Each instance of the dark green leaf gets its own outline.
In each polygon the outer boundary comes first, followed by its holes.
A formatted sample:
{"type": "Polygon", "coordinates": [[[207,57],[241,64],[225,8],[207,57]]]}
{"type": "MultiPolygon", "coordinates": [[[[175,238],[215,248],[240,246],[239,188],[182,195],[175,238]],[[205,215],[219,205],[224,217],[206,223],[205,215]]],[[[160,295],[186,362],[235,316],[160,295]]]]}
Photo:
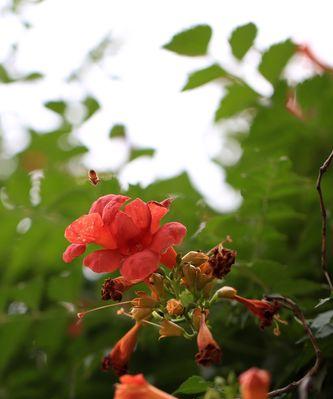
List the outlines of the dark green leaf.
{"type": "Polygon", "coordinates": [[[198,56],[205,55],[207,51],[210,39],[211,39],[212,31],[211,27],[207,25],[199,25],[183,31],[175,35],[171,40],[171,41],[162,47],[166,49],[182,55],[193,56],[198,56]]]}
{"type": "Polygon", "coordinates": [[[194,394],[199,394],[205,392],[209,388],[210,384],[201,377],[200,376],[196,376],[194,375],[189,378],[179,386],[179,388],[173,393],[176,394],[187,394],[185,395],[194,394]]]}
{"type": "Polygon", "coordinates": [[[237,28],[233,31],[229,40],[233,54],[237,59],[241,60],[252,46],[257,34],[257,27],[252,23],[248,23],[248,24],[241,26],[237,28]]]}

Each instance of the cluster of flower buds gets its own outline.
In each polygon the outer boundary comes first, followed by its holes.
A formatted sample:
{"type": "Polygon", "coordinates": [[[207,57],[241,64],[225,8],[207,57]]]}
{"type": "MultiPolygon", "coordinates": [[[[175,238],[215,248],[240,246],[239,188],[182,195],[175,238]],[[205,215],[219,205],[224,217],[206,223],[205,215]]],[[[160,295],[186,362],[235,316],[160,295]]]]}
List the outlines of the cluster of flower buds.
{"type": "Polygon", "coordinates": [[[173,246],[181,243],[186,233],[186,228],[180,222],[170,222],[160,226],[161,219],[168,211],[172,200],[144,202],[138,198],[132,201],[127,197],[119,195],[110,195],[99,198],[92,206],[88,215],[83,216],[69,226],[66,230],[65,236],[71,243],[64,255],[64,260],[69,261],[83,253],[90,242],[101,245],[103,249],[90,253],[85,259],[84,264],[96,272],[112,272],[119,268],[121,276],[113,278],[107,278],[102,286],[101,295],[104,301],[114,301],[110,304],[80,313],[81,318],[87,313],[98,309],[119,306],[118,314],[132,318],[134,326],[118,341],[104,359],[102,365],[103,370],[113,369],[116,374],[120,376],[127,373],[128,364],[136,345],[139,331],[148,326],[158,328],[160,339],[174,336],[189,339],[196,338],[198,349],[195,359],[199,365],[205,366],[220,363],[222,355],[221,347],[213,337],[209,323],[210,309],[216,301],[225,299],[240,302],[255,316],[259,319],[261,328],[270,326],[274,319],[278,319],[279,304],[265,299],[249,299],[239,296],[234,288],[225,286],[217,289],[231,270],[236,260],[237,251],[224,247],[225,242],[231,242],[230,237],[207,252],[191,251],[182,257],[176,254],[173,246]],[[134,289],[139,282],[141,291],[134,289]],[[129,296],[122,302],[124,295],[129,296]]]}

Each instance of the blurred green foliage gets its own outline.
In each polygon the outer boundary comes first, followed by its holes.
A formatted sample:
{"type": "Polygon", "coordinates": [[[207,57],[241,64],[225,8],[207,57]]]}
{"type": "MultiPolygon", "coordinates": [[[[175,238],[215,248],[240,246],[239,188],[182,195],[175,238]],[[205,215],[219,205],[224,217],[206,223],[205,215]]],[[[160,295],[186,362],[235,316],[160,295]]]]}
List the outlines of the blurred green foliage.
{"type": "MultiPolygon", "coordinates": [[[[177,196],[167,220],[181,220],[188,228],[188,236],[180,251],[184,253],[190,249],[208,250],[229,235],[233,238],[232,247],[238,251],[237,262],[225,283],[235,286],[241,295],[260,299],[263,294],[276,293],[291,297],[301,306],[312,325],[325,355],[325,363],[316,381],[316,399],[333,397],[333,382],[326,377],[333,371],[333,341],[332,302],[328,299],[316,304],[330,295],[320,268],[321,221],[315,182],[319,167],[331,151],[333,126],[333,76],[325,73],[310,78],[291,88],[283,77],[283,70],[296,50],[291,40],[274,45],[262,54],[259,72],[275,86],[270,98],[265,98],[218,63],[190,75],[183,90],[193,89],[214,80],[226,89],[215,115],[215,120],[245,117],[249,122],[249,130],[227,133],[228,140],[238,140],[242,149],[242,156],[237,165],[226,167],[228,182],[242,193],[243,201],[240,209],[229,214],[219,214],[207,206],[185,173],[168,180],[158,181],[143,189],[139,186],[130,186],[126,194],[146,200],[161,200],[171,194],[177,196]],[[298,119],[285,108],[290,89],[294,91],[305,116],[303,120],[298,119]]],[[[94,281],[83,276],[80,258],[67,266],[60,257],[67,244],[62,234],[69,223],[88,211],[90,204],[101,195],[121,192],[116,177],[102,176],[102,182],[93,188],[86,177],[72,173],[72,163],[88,150],[70,141],[73,126],[65,119],[66,103],[54,100],[44,106],[62,116],[62,126],[55,132],[29,132],[31,144],[15,157],[15,170],[1,180],[0,199],[0,260],[2,269],[0,303],[0,398],[20,399],[29,398],[73,398],[110,397],[116,377],[100,372],[100,359],[128,329],[130,323],[108,309],[85,318],[82,329],[76,326],[77,310],[100,305],[99,288],[103,280],[94,281]]],[[[202,397],[208,387],[223,398],[231,398],[237,391],[235,375],[254,365],[272,371],[274,387],[278,387],[302,376],[314,360],[312,349],[300,325],[287,313],[281,314],[290,324],[283,326],[281,336],[275,337],[271,330],[260,331],[254,319],[241,307],[218,303],[211,317],[214,335],[224,349],[223,361],[220,367],[199,370],[194,361],[195,343],[172,338],[159,342],[155,331],[144,329],[130,369],[132,373],[143,372],[151,382],[168,391],[185,398],[202,397]],[[197,376],[178,386],[193,374],[197,376]]],[[[195,56],[206,54],[212,33],[208,25],[200,25],[174,36],[164,48],[183,55],[195,56]]],[[[254,43],[257,29],[252,23],[235,30],[230,39],[233,54],[241,61],[254,43]]],[[[329,243],[332,243],[333,170],[324,176],[323,189],[329,212],[329,243]]],[[[88,119],[99,107],[98,101],[88,96],[84,102],[88,119]]],[[[118,125],[110,128],[110,139],[126,139],[125,127],[118,125]]],[[[128,162],[141,155],[154,155],[151,149],[132,149],[128,162]]],[[[11,79],[1,68],[1,81],[10,85],[11,79]]],[[[2,150],[1,163],[9,162],[2,150]]],[[[330,250],[329,266],[333,261],[330,250]]]]}

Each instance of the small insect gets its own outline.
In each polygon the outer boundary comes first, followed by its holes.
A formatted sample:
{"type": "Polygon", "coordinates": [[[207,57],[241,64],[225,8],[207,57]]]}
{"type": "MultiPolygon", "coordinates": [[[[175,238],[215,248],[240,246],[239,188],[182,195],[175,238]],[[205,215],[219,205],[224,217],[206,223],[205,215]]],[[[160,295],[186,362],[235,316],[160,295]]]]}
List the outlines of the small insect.
{"type": "Polygon", "coordinates": [[[88,175],[89,180],[91,184],[96,186],[100,181],[100,179],[97,174],[94,170],[89,170],[88,175]]]}

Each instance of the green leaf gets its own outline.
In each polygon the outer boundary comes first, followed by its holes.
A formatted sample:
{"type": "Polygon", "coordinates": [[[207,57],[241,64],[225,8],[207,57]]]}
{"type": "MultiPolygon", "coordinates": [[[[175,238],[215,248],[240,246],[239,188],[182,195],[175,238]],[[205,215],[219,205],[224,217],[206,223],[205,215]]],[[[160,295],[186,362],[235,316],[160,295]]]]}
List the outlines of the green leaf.
{"type": "Polygon", "coordinates": [[[217,64],[214,64],[206,68],[196,71],[192,72],[188,77],[187,83],[182,89],[182,91],[190,90],[199,87],[203,85],[219,78],[228,77],[226,71],[217,64]]]}
{"type": "Polygon", "coordinates": [[[248,24],[241,26],[237,28],[233,31],[229,40],[233,54],[237,59],[242,60],[245,55],[253,44],[257,34],[257,26],[252,23],[248,23],[248,24]]]}
{"type": "Polygon", "coordinates": [[[11,83],[12,81],[12,80],[4,66],[0,64],[0,82],[3,83],[11,83]]]}
{"type": "MultiPolygon", "coordinates": [[[[29,319],[25,316],[19,315],[15,315],[9,316],[7,321],[1,325],[0,334],[0,344],[1,348],[0,367],[0,372],[2,372],[13,355],[18,352],[20,348],[27,336],[28,331],[31,324],[31,319],[29,319]]],[[[18,355],[20,359],[20,355],[18,354],[18,355]]]]}
{"type": "Polygon", "coordinates": [[[96,99],[90,96],[87,96],[83,103],[85,105],[86,109],[86,113],[85,120],[89,119],[100,107],[100,105],[96,99]]]}
{"type": "Polygon", "coordinates": [[[260,73],[270,82],[274,85],[276,83],[288,62],[295,52],[296,47],[294,43],[290,40],[286,40],[286,41],[273,45],[262,55],[262,59],[259,68],[260,73]]]}
{"type": "Polygon", "coordinates": [[[47,108],[63,116],[66,110],[66,104],[64,101],[60,100],[58,101],[50,101],[44,104],[46,108],[47,108]]]}
{"type": "Polygon", "coordinates": [[[23,77],[22,80],[27,81],[33,81],[38,80],[44,77],[44,75],[38,72],[33,72],[23,77]]]}
{"type": "Polygon", "coordinates": [[[317,338],[324,338],[332,334],[333,334],[333,321],[332,323],[333,315],[333,310],[329,310],[331,311],[327,311],[320,314],[312,321],[311,326],[316,332],[315,334],[317,338]]]}
{"type": "Polygon", "coordinates": [[[223,97],[217,110],[215,114],[215,122],[223,118],[227,118],[233,116],[238,113],[256,104],[256,100],[258,99],[258,94],[246,84],[235,83],[228,87],[228,93],[223,97]]]}
{"type": "Polygon", "coordinates": [[[202,377],[193,375],[189,378],[179,386],[179,388],[173,393],[176,394],[199,394],[205,392],[210,386],[209,382],[205,381],[202,377]]]}
{"type": "Polygon", "coordinates": [[[109,135],[110,138],[117,138],[115,137],[125,138],[126,136],[125,126],[121,124],[115,124],[111,129],[109,135]]]}
{"type": "Polygon", "coordinates": [[[191,28],[183,31],[173,36],[170,42],[164,45],[163,48],[174,52],[182,55],[193,56],[197,56],[206,55],[208,47],[212,34],[212,28],[208,25],[198,25],[191,28]]]}
{"type": "Polygon", "coordinates": [[[154,155],[155,151],[155,149],[148,148],[140,149],[132,148],[130,154],[130,161],[131,161],[142,156],[146,156],[151,157],[154,155]]]}

